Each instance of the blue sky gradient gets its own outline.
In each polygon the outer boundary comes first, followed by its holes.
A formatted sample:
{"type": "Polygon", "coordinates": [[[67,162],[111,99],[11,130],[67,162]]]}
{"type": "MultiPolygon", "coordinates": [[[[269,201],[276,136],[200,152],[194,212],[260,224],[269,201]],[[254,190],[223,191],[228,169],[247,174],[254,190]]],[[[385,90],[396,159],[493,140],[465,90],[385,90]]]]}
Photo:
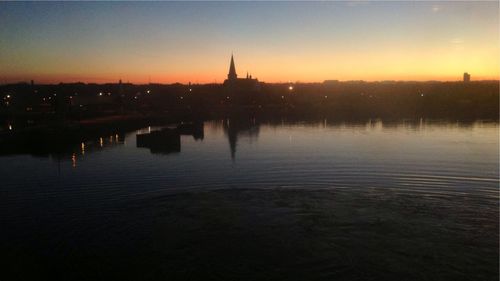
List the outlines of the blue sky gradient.
{"type": "Polygon", "coordinates": [[[327,79],[354,80],[428,80],[432,79],[457,80],[465,70],[483,79],[498,79],[499,71],[498,2],[469,2],[41,2],[0,2],[0,82],[35,79],[46,82],[71,81],[98,82],[114,81],[120,78],[138,83],[150,80],[161,82],[221,82],[225,77],[231,52],[235,54],[238,74],[243,77],[247,70],[264,81],[320,81],[327,79]]]}

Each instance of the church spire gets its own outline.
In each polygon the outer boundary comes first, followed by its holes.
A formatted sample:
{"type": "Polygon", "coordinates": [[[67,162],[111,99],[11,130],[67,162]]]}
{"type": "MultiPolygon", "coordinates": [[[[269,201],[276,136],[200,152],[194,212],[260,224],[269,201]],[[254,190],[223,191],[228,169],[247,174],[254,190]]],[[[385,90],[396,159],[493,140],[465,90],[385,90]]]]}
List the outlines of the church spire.
{"type": "Polygon", "coordinates": [[[235,66],[234,62],[233,55],[231,55],[231,59],[229,71],[228,76],[228,80],[236,80],[237,78],[236,69],[235,71],[235,66]]]}

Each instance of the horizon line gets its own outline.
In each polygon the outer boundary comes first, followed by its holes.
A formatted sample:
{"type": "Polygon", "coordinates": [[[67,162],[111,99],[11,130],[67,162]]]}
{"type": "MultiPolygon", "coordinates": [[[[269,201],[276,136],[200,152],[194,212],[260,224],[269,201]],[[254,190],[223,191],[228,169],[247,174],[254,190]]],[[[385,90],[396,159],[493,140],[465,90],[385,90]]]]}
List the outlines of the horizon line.
{"type": "MultiPolygon", "coordinates": [[[[328,80],[309,82],[297,81],[293,82],[291,81],[285,82],[287,81],[271,82],[259,81],[259,83],[270,84],[322,84],[330,82],[343,83],[353,82],[372,83],[383,83],[392,82],[396,83],[413,82],[421,83],[436,82],[446,83],[453,82],[465,82],[462,80],[348,80],[326,79],[328,80]]],[[[170,82],[172,83],[157,82],[137,83],[126,81],[122,81],[121,80],[122,84],[143,85],[172,85],[176,84],[187,85],[223,85],[223,83],[217,82],[206,82],[202,83],[196,82],[195,83],[189,82],[170,82]]],[[[79,81],[47,83],[32,83],[35,85],[49,85],[72,84],[84,84],[88,85],[93,84],[99,85],[112,84],[119,84],[121,79],[118,79],[118,81],[98,82],[89,82],[79,81]]],[[[0,83],[0,86],[12,85],[21,84],[31,84],[31,81],[36,82],[35,80],[23,80],[14,82],[0,83]]],[[[500,84],[500,79],[482,79],[478,80],[474,80],[468,81],[468,83],[475,82],[499,82],[500,84]]]]}

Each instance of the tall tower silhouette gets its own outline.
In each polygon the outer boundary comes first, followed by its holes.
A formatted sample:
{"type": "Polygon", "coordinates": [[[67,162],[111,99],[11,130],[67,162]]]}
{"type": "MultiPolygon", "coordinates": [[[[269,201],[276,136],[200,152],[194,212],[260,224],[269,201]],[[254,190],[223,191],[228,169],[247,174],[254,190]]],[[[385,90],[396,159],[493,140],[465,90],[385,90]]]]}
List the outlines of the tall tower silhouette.
{"type": "Polygon", "coordinates": [[[233,54],[231,54],[231,58],[230,63],[229,72],[226,79],[223,84],[228,89],[234,92],[238,92],[240,96],[243,93],[255,92],[260,90],[260,86],[258,80],[252,78],[252,75],[247,74],[247,78],[238,78],[235,65],[233,54]]]}
{"type": "Polygon", "coordinates": [[[233,80],[237,80],[237,76],[236,72],[235,67],[233,56],[234,55],[231,55],[231,59],[229,71],[228,76],[228,80],[232,81],[233,80]]]}

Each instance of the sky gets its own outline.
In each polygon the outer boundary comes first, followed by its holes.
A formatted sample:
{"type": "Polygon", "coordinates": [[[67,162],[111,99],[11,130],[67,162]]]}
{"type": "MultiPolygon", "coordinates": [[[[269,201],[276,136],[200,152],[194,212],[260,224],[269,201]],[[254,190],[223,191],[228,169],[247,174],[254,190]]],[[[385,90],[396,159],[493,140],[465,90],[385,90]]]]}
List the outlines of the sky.
{"type": "Polygon", "coordinates": [[[328,79],[345,80],[443,80],[452,81],[461,80],[464,72],[470,72],[473,80],[486,79],[499,79],[500,57],[498,1],[480,2],[476,1],[444,2],[415,1],[411,2],[396,1],[372,2],[340,2],[0,2],[0,83],[34,80],[38,83],[80,82],[95,83],[115,82],[120,79],[133,83],[202,83],[223,82],[227,75],[231,55],[233,52],[239,77],[246,76],[247,71],[262,82],[321,82],[328,79]]]}

